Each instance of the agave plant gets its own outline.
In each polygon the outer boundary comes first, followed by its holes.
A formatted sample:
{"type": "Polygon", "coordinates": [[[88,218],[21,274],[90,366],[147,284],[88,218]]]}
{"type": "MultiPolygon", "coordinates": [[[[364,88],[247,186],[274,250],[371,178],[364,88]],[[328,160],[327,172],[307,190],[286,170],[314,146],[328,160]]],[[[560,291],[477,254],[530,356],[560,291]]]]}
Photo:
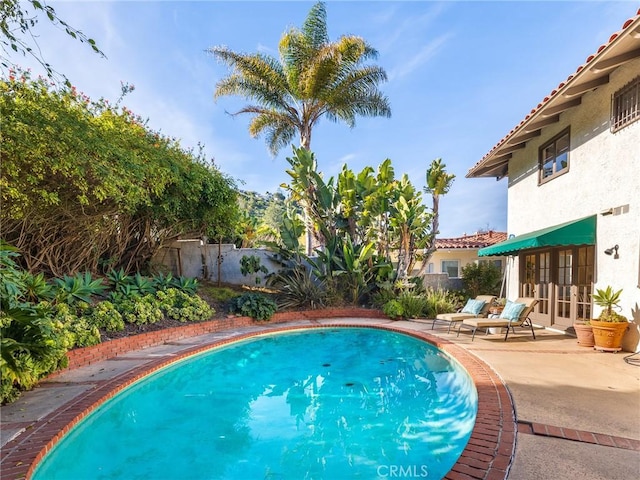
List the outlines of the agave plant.
{"type": "Polygon", "coordinates": [[[174,277],[171,283],[171,287],[172,287],[185,292],[185,293],[196,294],[199,283],[197,279],[188,277],[181,276],[179,277],[174,277]]]}
{"type": "Polygon", "coordinates": [[[91,297],[97,295],[102,295],[105,289],[101,278],[93,279],[90,272],[87,271],[83,274],[80,273],[72,277],[65,275],[62,279],[58,278],[54,280],[54,284],[57,290],[56,295],[56,299],[61,302],[71,305],[79,301],[91,303],[91,297]]]}
{"type": "Polygon", "coordinates": [[[622,292],[622,290],[614,291],[611,286],[608,286],[604,289],[597,289],[595,294],[591,294],[595,304],[603,308],[604,308],[598,319],[599,321],[610,322],[626,322],[628,319],[612,310],[615,308],[620,308],[619,303],[622,292]]]}
{"type": "Polygon", "coordinates": [[[135,273],[137,274],[133,278],[132,287],[138,291],[142,295],[151,294],[155,294],[156,290],[153,281],[143,276],[139,273],[135,273]]]}
{"type": "Polygon", "coordinates": [[[325,307],[327,296],[326,282],[322,280],[314,279],[311,273],[302,268],[295,268],[283,271],[273,275],[268,280],[268,285],[278,290],[277,301],[279,308],[309,308],[313,309],[325,307]]]}
{"type": "Polygon", "coordinates": [[[26,301],[36,303],[43,300],[52,300],[55,295],[55,289],[45,278],[43,273],[41,273],[34,275],[28,272],[24,272],[22,279],[23,287],[23,296],[26,301]]]}
{"type": "Polygon", "coordinates": [[[163,291],[169,288],[171,288],[172,284],[173,278],[172,274],[170,272],[165,275],[164,273],[160,273],[154,276],[152,280],[154,286],[157,291],[163,291]]]}
{"type": "Polygon", "coordinates": [[[115,291],[119,289],[123,285],[128,285],[131,281],[131,276],[127,275],[121,267],[119,270],[112,270],[107,273],[106,277],[110,284],[111,288],[115,291]]]}

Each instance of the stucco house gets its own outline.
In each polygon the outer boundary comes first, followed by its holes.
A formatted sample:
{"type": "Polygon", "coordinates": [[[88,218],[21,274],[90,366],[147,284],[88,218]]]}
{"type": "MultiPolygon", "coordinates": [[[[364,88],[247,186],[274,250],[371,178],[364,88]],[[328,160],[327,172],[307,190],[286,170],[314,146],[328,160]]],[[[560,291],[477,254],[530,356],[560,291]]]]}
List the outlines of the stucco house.
{"type": "Polygon", "coordinates": [[[616,33],[546,97],[488,153],[468,171],[467,178],[487,177],[506,178],[508,183],[508,240],[479,251],[479,255],[508,255],[511,273],[507,291],[507,297],[534,296],[540,300],[532,317],[535,324],[560,330],[570,330],[575,318],[593,318],[601,312],[590,296],[595,289],[609,286],[623,290],[621,300],[622,314],[633,321],[622,346],[627,351],[640,351],[640,10],[616,33]]]}
{"type": "MultiPolygon", "coordinates": [[[[490,246],[503,241],[507,239],[507,233],[488,230],[453,238],[436,238],[436,249],[429,261],[426,271],[427,275],[446,275],[448,282],[437,282],[452,288],[460,288],[459,281],[463,267],[471,263],[484,262],[490,262],[500,267],[503,272],[506,264],[506,257],[500,255],[487,257],[479,259],[478,254],[479,249],[490,246]]],[[[427,279],[428,284],[434,283],[427,279]]]]}

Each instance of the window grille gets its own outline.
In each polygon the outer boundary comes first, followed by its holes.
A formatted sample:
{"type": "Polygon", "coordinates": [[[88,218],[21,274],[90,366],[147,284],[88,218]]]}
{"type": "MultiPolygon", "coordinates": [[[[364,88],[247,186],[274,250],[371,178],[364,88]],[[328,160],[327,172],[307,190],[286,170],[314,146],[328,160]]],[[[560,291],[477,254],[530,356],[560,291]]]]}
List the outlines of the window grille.
{"type": "Polygon", "coordinates": [[[639,76],[619,90],[612,96],[611,121],[611,132],[613,133],[640,119],[640,76],[639,76]]]}

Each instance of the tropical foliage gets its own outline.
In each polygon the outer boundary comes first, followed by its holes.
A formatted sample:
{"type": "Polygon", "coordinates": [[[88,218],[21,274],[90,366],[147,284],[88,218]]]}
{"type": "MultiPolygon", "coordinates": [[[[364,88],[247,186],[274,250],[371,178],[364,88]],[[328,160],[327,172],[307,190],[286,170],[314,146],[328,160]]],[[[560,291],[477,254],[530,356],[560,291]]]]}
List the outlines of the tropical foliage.
{"type": "Polygon", "coordinates": [[[377,51],[362,38],[350,35],[341,36],[335,43],[330,41],[327,30],[325,3],[319,2],[313,6],[301,29],[292,28],[282,36],[279,45],[279,59],[263,54],[244,54],[235,52],[226,47],[220,46],[207,49],[212,55],[231,69],[231,74],[218,82],[215,93],[216,98],[227,95],[236,95],[255,102],[242,108],[235,115],[246,113],[254,115],[248,129],[253,138],[265,133],[268,146],[274,155],[282,148],[290,144],[295,135],[299,135],[301,148],[310,149],[312,130],[322,116],[333,122],[341,121],[353,128],[357,116],[390,116],[391,112],[388,100],[378,89],[378,85],[386,80],[386,74],[383,68],[365,63],[377,57],[377,51]]]}
{"type": "Polygon", "coordinates": [[[2,207],[0,211],[4,239],[21,250],[23,263],[31,273],[43,272],[57,276],[73,274],[79,271],[105,272],[112,268],[122,268],[126,272],[148,270],[150,259],[167,240],[185,233],[204,234],[215,238],[232,232],[237,209],[235,183],[205,160],[201,151],[184,150],[178,141],[153,131],[141,119],[125,108],[112,106],[104,99],[93,101],[69,87],[54,88],[43,79],[31,80],[27,74],[0,80],[0,113],[3,119],[1,135],[3,164],[0,180],[2,207]]]}
{"type": "Polygon", "coordinates": [[[426,185],[424,189],[425,193],[430,194],[432,198],[432,218],[431,233],[427,239],[422,261],[421,273],[424,272],[429,261],[436,249],[435,241],[436,237],[439,232],[439,201],[441,196],[448,193],[456,176],[445,171],[446,165],[441,161],[443,160],[439,158],[432,161],[426,173],[426,185]]]}
{"type": "Polygon", "coordinates": [[[139,274],[129,276],[120,271],[110,271],[107,283],[86,273],[46,280],[40,275],[34,276],[21,268],[16,261],[20,256],[16,248],[0,240],[0,330],[1,340],[0,373],[0,402],[4,403],[15,399],[21,391],[32,388],[41,378],[66,365],[66,352],[73,348],[94,345],[101,342],[101,331],[107,335],[125,329],[126,323],[141,326],[158,322],[166,317],[183,322],[208,320],[214,312],[205,301],[195,294],[198,283],[193,279],[160,275],[150,279],[139,274]]]}
{"type": "Polygon", "coordinates": [[[408,279],[418,260],[419,254],[430,237],[431,214],[423,204],[421,192],[414,187],[405,174],[397,180],[390,160],[383,161],[376,170],[368,166],[358,173],[354,172],[345,165],[337,177],[326,180],[318,170],[314,154],[306,149],[293,147],[293,156],[288,158],[290,183],[282,186],[288,192],[290,199],[307,207],[306,217],[313,227],[318,245],[313,255],[302,254],[299,240],[304,220],[294,211],[283,220],[276,256],[291,268],[307,268],[312,278],[294,271],[286,272],[271,279],[269,284],[281,289],[286,278],[294,284],[287,291],[288,303],[292,303],[291,294],[305,290],[314,291],[314,300],[320,290],[325,289],[326,299],[312,301],[316,305],[342,303],[356,304],[375,297],[383,284],[394,279],[408,279]],[[296,226],[298,230],[288,231],[288,226],[296,226]]]}

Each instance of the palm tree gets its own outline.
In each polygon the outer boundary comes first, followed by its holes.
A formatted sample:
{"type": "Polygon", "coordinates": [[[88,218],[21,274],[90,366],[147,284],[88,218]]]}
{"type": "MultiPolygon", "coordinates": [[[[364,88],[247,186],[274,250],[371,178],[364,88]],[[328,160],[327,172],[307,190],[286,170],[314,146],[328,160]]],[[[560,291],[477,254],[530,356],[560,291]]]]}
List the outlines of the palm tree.
{"type": "Polygon", "coordinates": [[[342,36],[335,42],[330,42],[327,31],[325,4],[320,2],[314,5],[308,15],[301,30],[292,28],[282,36],[279,46],[280,60],[267,55],[236,53],[223,46],[209,48],[208,52],[231,68],[231,74],[218,82],[214,96],[237,95],[254,102],[244,107],[233,115],[245,113],[254,114],[249,126],[251,137],[257,137],[264,133],[271,153],[275,156],[282,147],[287,146],[298,132],[301,148],[310,149],[313,128],[322,116],[334,122],[342,121],[354,128],[356,116],[392,116],[388,99],[378,90],[377,85],[387,79],[386,72],[379,66],[365,65],[365,61],[377,58],[377,51],[358,36],[342,36]]]}
{"type": "MultiPolygon", "coordinates": [[[[267,55],[236,53],[223,46],[209,48],[208,52],[232,69],[231,74],[218,82],[214,96],[237,95],[255,102],[242,108],[233,115],[245,113],[254,114],[249,126],[249,132],[254,139],[264,133],[271,153],[275,156],[282,147],[287,146],[298,132],[301,149],[310,150],[313,128],[322,116],[334,122],[343,121],[352,129],[355,125],[356,116],[391,116],[388,98],[379,91],[377,85],[387,79],[386,73],[381,67],[364,64],[368,60],[377,58],[378,52],[358,36],[342,36],[335,42],[330,42],[327,31],[325,5],[321,1],[313,6],[300,30],[293,28],[283,35],[279,44],[280,60],[267,55]]],[[[305,211],[307,228],[306,253],[311,255],[312,245],[312,228],[308,213],[311,205],[305,205],[305,211]]]]}
{"type": "Polygon", "coordinates": [[[426,185],[423,191],[432,195],[432,221],[430,237],[425,247],[422,265],[420,271],[420,275],[424,273],[429,260],[436,250],[435,243],[437,234],[439,234],[439,200],[441,195],[445,195],[450,189],[455,178],[455,174],[448,174],[445,169],[446,167],[441,158],[433,160],[429,168],[426,173],[426,185]]]}

